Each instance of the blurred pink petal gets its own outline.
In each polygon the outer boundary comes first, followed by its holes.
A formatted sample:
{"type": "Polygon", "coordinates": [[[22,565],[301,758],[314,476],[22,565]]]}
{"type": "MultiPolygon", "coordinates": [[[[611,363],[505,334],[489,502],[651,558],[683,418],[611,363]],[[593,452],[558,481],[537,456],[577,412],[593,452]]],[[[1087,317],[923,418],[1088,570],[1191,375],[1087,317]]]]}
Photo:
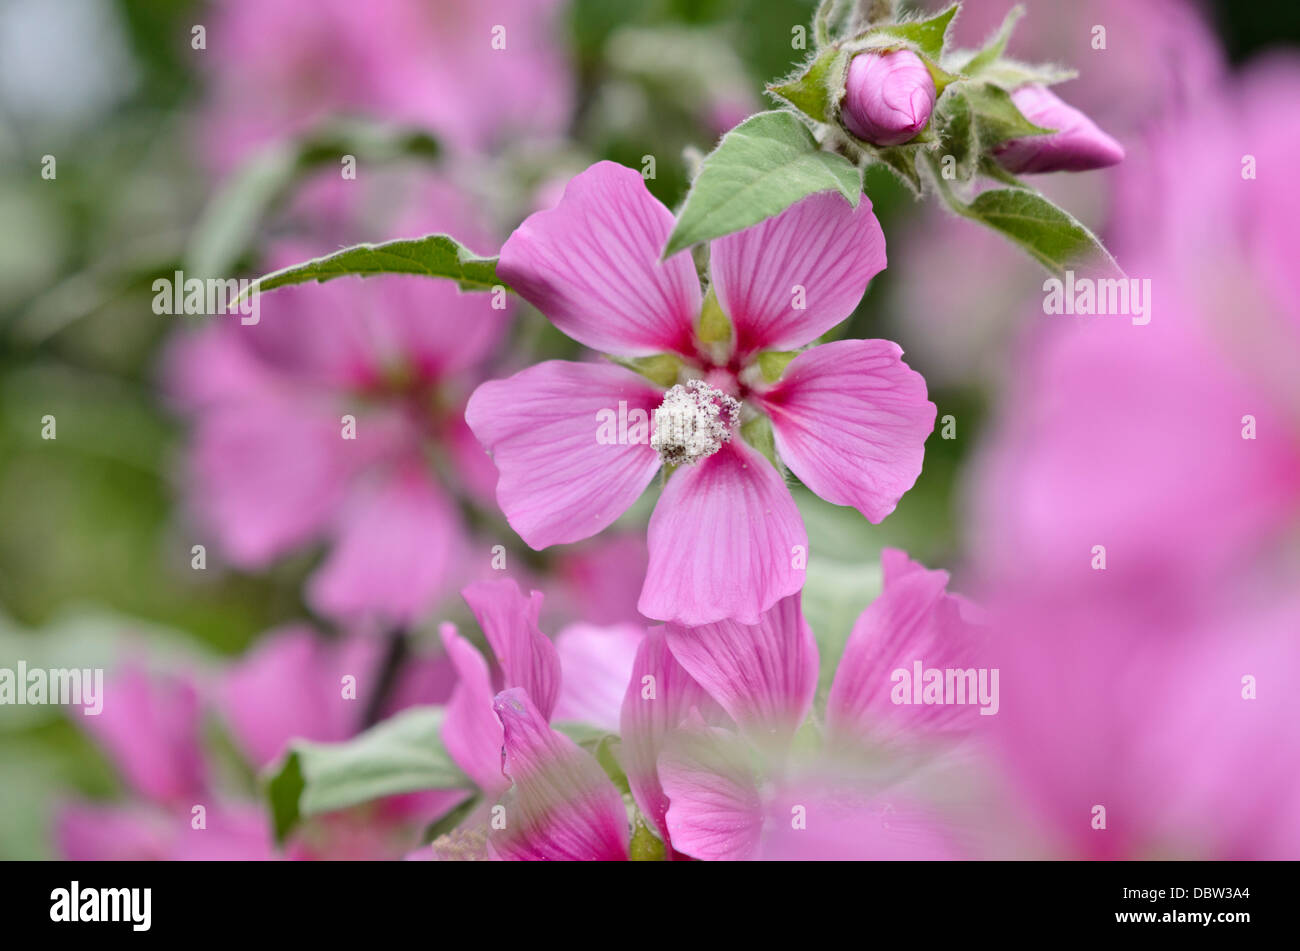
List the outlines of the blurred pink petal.
{"type": "Polygon", "coordinates": [[[361,723],[380,652],[379,642],[368,638],[353,638],[340,644],[329,644],[305,626],[293,626],[270,632],[227,673],[219,688],[218,703],[238,743],[256,767],[264,767],[276,759],[290,740],[297,738],[318,741],[341,741],[351,736],[361,723]],[[344,698],[344,676],[355,677],[355,699],[344,698]]]}
{"type": "Polygon", "coordinates": [[[794,358],[776,385],[760,397],[762,407],[770,414],[778,455],[812,491],[834,504],[855,506],[870,522],[879,523],[894,510],[900,498],[913,486],[922,469],[925,442],[934,425],[937,407],[926,399],[926,381],[902,361],[899,346],[884,340],[846,340],[819,345],[794,358]]]}
{"type": "Polygon", "coordinates": [[[453,504],[417,461],[358,491],[340,512],[336,540],[326,560],[308,582],[307,597],[315,609],[328,616],[354,620],[376,619],[386,626],[408,627],[425,615],[452,586],[466,545],[463,525],[453,504]]]}
{"type": "Polygon", "coordinates": [[[159,803],[184,803],[202,794],[206,787],[206,772],[201,749],[199,692],[191,679],[178,675],[155,675],[133,662],[127,663],[105,680],[102,711],[98,715],[75,718],[106,751],[129,785],[142,796],[159,803]]]}
{"type": "Polygon", "coordinates": [[[605,627],[580,623],[563,628],[554,639],[563,674],[563,684],[551,720],[584,723],[617,733],[619,729],[620,711],[644,628],[636,624],[624,624],[605,627]]]}
{"type": "Polygon", "coordinates": [[[649,445],[648,419],[663,398],[661,392],[641,376],[619,366],[546,361],[506,379],[482,384],[469,399],[465,420],[491,455],[500,474],[496,497],[512,528],[534,549],[584,539],[607,527],[639,497],[660,467],[659,455],[649,445]],[[602,443],[598,438],[602,410],[619,415],[624,402],[628,414],[638,409],[646,414],[647,442],[602,443]]]}
{"type": "Polygon", "coordinates": [[[646,571],[648,554],[644,538],[638,531],[616,532],[563,550],[557,554],[555,570],[562,582],[562,596],[570,614],[595,624],[604,625],[631,622],[641,625],[644,621],[636,607],[646,571]]]}
{"type": "Polygon", "coordinates": [[[696,723],[671,735],[658,761],[659,779],[670,803],[664,819],[674,848],[699,860],[743,860],[752,858],[760,840],[764,823],[763,804],[757,780],[750,767],[748,751],[733,733],[696,723]]]}
{"type": "Polygon", "coordinates": [[[981,720],[976,692],[964,697],[962,704],[915,705],[894,703],[894,670],[904,669],[911,677],[915,661],[930,669],[966,671],[980,667],[983,649],[978,630],[963,616],[961,600],[946,593],[948,572],[927,570],[895,548],[882,551],[883,591],[860,615],[849,638],[832,683],[826,710],[826,727],[829,735],[850,743],[880,742],[898,738],[919,738],[939,732],[967,730],[981,720]]]}
{"type": "Polygon", "coordinates": [[[629,836],[627,817],[621,797],[596,760],[565,736],[551,729],[543,716],[533,704],[526,691],[515,687],[499,694],[493,706],[503,725],[505,740],[505,771],[514,784],[511,797],[507,800],[505,828],[489,835],[489,850],[495,858],[510,860],[627,860],[629,836]]]}
{"type": "Polygon", "coordinates": [[[638,608],[647,617],[693,626],[729,618],[752,625],[777,601],[802,589],[805,571],[795,567],[796,545],[806,554],[808,541],[800,514],[780,475],[762,455],[736,438],[701,463],[679,468],[668,481],[648,526],[649,565],[638,608]]]}
{"type": "Polygon", "coordinates": [[[810,195],[773,218],[712,242],[710,268],[720,305],[736,329],[736,351],[743,357],[759,350],[787,350],[803,346],[846,319],[857,306],[870,279],[886,267],[885,239],[869,199],[864,194],[855,209],[837,192],[810,195]]]}
{"type": "Polygon", "coordinates": [[[667,351],[694,353],[693,329],[703,298],[690,254],[679,254],[662,263],[659,258],[675,221],[671,212],[650,195],[639,172],[604,160],[571,179],[559,204],[552,210],[534,213],[519,226],[501,249],[498,274],[569,336],[593,349],[623,356],[645,356],[667,351]]]}
{"type": "Polygon", "coordinates": [[[114,861],[161,860],[167,858],[183,817],[170,815],[164,810],[137,804],[119,806],[76,802],[59,808],[55,822],[54,835],[60,857],[72,861],[114,861]]]}

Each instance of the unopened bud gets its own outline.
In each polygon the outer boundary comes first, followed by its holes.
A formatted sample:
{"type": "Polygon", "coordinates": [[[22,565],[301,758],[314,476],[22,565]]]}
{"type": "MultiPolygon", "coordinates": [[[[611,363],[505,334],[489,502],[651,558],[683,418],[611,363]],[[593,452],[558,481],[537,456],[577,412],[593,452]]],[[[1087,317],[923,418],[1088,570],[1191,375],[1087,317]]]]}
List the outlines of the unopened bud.
{"type": "Polygon", "coordinates": [[[865,52],[858,55],[850,62],[841,113],[844,124],[859,139],[884,147],[901,144],[915,137],[929,121],[936,97],[935,85],[928,69],[922,60],[910,49],[883,53],[865,52]]]}
{"type": "Polygon", "coordinates": [[[1059,171],[1084,171],[1111,166],[1123,160],[1124,150],[1118,142],[1099,128],[1087,115],[1066,103],[1044,86],[1027,85],[1012,92],[1012,99],[1023,115],[1031,122],[1041,127],[1056,130],[1052,134],[1036,135],[1007,141],[995,148],[993,153],[999,164],[1012,173],[1037,173],[1059,171]]]}

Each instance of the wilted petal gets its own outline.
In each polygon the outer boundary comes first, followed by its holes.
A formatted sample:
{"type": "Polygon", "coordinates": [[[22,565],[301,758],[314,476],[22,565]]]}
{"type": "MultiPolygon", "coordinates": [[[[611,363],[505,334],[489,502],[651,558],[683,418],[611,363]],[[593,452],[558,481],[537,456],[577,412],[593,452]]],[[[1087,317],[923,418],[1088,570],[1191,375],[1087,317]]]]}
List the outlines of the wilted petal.
{"type": "Polygon", "coordinates": [[[870,279],[886,267],[885,239],[869,199],[863,194],[856,209],[839,193],[829,192],[810,195],[775,217],[712,242],[710,269],[720,305],[735,327],[737,351],[743,356],[762,349],[787,350],[807,344],[848,317],[860,301],[870,279]]]}
{"type": "Polygon", "coordinates": [[[662,393],[639,375],[619,366],[546,361],[506,379],[482,384],[470,398],[466,411],[467,424],[492,456],[500,475],[496,499],[513,529],[534,549],[581,540],[606,528],[640,496],[660,466],[658,454],[648,445],[649,418],[663,398],[662,393]],[[630,427],[635,410],[646,415],[646,440],[642,442],[603,441],[601,437],[602,419],[619,418],[623,402],[630,427]]]}
{"type": "Polygon", "coordinates": [[[596,760],[564,735],[552,730],[525,690],[514,688],[498,694],[494,706],[505,731],[505,771],[515,786],[506,804],[505,828],[490,833],[489,850],[496,858],[510,860],[627,860],[629,837],[627,817],[622,799],[596,760]]]}
{"type": "Polygon", "coordinates": [[[760,398],[771,418],[778,455],[810,489],[829,502],[856,507],[870,522],[879,523],[893,511],[902,495],[913,486],[922,469],[925,442],[934,425],[937,407],[927,399],[925,380],[902,361],[899,346],[884,340],[843,340],[815,347],[794,358],[778,383],[760,398]]]}
{"type": "Polygon", "coordinates": [[[784,482],[766,458],[737,438],[700,463],[679,468],[668,481],[648,525],[649,568],[637,608],[648,617],[693,626],[729,618],[753,625],[777,601],[802,589],[804,578],[803,562],[808,542],[802,519],[784,482]]]}
{"type": "Polygon", "coordinates": [[[475,783],[490,800],[510,786],[502,771],[503,732],[500,723],[492,709],[494,695],[487,663],[477,649],[458,634],[454,625],[445,623],[439,627],[443,645],[456,670],[459,680],[447,704],[441,731],[442,741],[452,759],[475,783]]]}
{"type": "Polygon", "coordinates": [[[679,663],[715,699],[737,723],[756,732],[789,735],[795,731],[810,709],[818,679],[818,651],[811,629],[803,617],[798,593],[781,600],[753,626],[733,621],[722,621],[694,628],[668,624],[665,629],[668,646],[679,663]]]}
{"type": "Polygon", "coordinates": [[[622,742],[623,765],[633,794],[642,812],[655,827],[666,844],[671,845],[665,817],[670,802],[658,778],[658,758],[667,740],[692,709],[699,709],[707,721],[725,717],[720,707],[678,662],[668,648],[663,627],[655,627],[646,632],[640,643],[622,704],[619,730],[622,742]]]}
{"type": "Polygon", "coordinates": [[[478,621],[502,669],[507,687],[520,687],[526,690],[548,722],[558,698],[562,677],[559,655],[553,642],[541,632],[538,623],[543,595],[535,590],[526,599],[514,579],[475,582],[464,588],[462,594],[478,621]]]}
{"type": "Polygon", "coordinates": [[[626,356],[641,356],[670,351],[693,353],[693,326],[703,298],[690,254],[680,254],[662,262],[658,259],[675,222],[671,212],[650,195],[639,172],[602,160],[571,180],[557,208],[530,215],[502,246],[497,273],[570,337],[598,351],[626,356]]]}

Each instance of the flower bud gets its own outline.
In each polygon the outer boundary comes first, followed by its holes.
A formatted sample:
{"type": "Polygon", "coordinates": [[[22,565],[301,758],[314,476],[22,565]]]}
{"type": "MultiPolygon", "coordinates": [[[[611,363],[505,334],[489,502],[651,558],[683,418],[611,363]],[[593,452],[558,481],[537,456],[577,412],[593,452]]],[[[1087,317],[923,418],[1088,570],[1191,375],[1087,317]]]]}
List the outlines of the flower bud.
{"type": "Polygon", "coordinates": [[[934,82],[927,67],[917,55],[908,49],[885,53],[865,52],[858,55],[850,63],[841,114],[845,126],[860,139],[882,147],[897,145],[914,138],[927,124],[936,98],[934,82]]]}
{"type": "Polygon", "coordinates": [[[1036,125],[1057,131],[1050,134],[1031,136],[1007,141],[995,148],[993,154],[1001,166],[1013,173],[1035,173],[1059,171],[1083,171],[1111,166],[1123,160],[1124,150],[1118,142],[1099,128],[1087,115],[1066,103],[1044,86],[1027,85],[1012,92],[1012,100],[1027,119],[1036,125]]]}

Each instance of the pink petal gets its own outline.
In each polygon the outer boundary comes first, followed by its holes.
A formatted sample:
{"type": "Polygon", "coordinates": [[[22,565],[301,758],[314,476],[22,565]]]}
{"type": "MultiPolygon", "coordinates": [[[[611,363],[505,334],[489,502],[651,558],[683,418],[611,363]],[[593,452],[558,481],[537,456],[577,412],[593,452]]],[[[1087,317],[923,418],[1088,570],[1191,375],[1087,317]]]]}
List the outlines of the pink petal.
{"type": "Polygon", "coordinates": [[[501,725],[492,709],[494,695],[487,663],[477,649],[457,633],[455,626],[445,623],[439,627],[442,642],[457,672],[459,680],[446,707],[441,736],[445,748],[455,763],[472,779],[488,799],[495,799],[510,785],[502,772],[502,749],[504,740],[501,725]]]}
{"type": "Polygon", "coordinates": [[[659,759],[658,772],[664,790],[671,802],[664,819],[674,848],[700,860],[744,860],[752,857],[758,845],[764,825],[763,804],[744,744],[728,731],[697,725],[674,735],[659,759]]]}
{"type": "Polygon", "coordinates": [[[818,651],[811,629],[803,617],[798,593],[781,600],[753,626],[729,620],[692,628],[669,623],[665,628],[667,643],[677,661],[741,726],[760,732],[789,736],[797,729],[811,707],[818,680],[818,651]]]}
{"type": "Polygon", "coordinates": [[[367,439],[343,440],[341,415],[325,404],[305,400],[267,399],[252,403],[221,406],[199,417],[190,464],[190,475],[201,522],[219,542],[228,559],[243,568],[260,568],[285,551],[321,535],[342,502],[351,476],[372,457],[367,439]]]}
{"type": "Polygon", "coordinates": [[[880,861],[903,860],[929,861],[959,858],[952,829],[932,810],[921,804],[889,795],[870,796],[855,790],[830,790],[820,783],[780,790],[766,804],[768,822],[757,858],[772,861],[880,861]]]}
{"type": "Polygon", "coordinates": [[[619,729],[620,710],[644,629],[635,623],[602,627],[586,624],[573,624],[560,631],[555,640],[563,674],[563,685],[552,717],[555,721],[586,723],[617,733],[619,729]]]}
{"type": "Polygon", "coordinates": [[[793,359],[779,382],[760,398],[771,418],[778,455],[809,488],[828,501],[857,508],[871,522],[878,523],[891,513],[921,472],[926,438],[933,428],[937,408],[927,400],[925,381],[901,360],[901,348],[884,340],[845,340],[814,347],[793,359]]]}
{"type": "Polygon", "coordinates": [[[721,720],[726,716],[717,704],[677,661],[668,648],[663,627],[653,627],[646,632],[638,649],[623,701],[619,730],[622,742],[623,765],[633,794],[641,811],[654,826],[665,843],[671,845],[665,815],[669,806],[668,797],[659,781],[657,763],[666,741],[693,708],[703,711],[705,721],[721,720]]]}
{"type": "Polygon", "coordinates": [[[639,530],[620,531],[615,529],[587,542],[567,548],[556,554],[555,569],[562,582],[562,596],[568,611],[594,624],[614,624],[622,622],[632,622],[642,625],[644,620],[637,610],[637,601],[645,577],[648,557],[644,532],[639,530]]]}
{"type": "Polygon", "coordinates": [[[129,662],[104,682],[101,713],[93,716],[76,716],[76,720],[103,746],[130,786],[146,798],[162,803],[186,802],[202,794],[206,787],[206,769],[203,760],[200,731],[201,713],[197,685],[186,676],[154,675],[138,664],[129,662]]]}
{"type": "Polygon", "coordinates": [[[946,592],[948,572],[927,570],[896,549],[885,549],[882,555],[884,582],[882,593],[861,613],[847,642],[829,694],[826,715],[828,733],[853,743],[932,735],[939,732],[969,729],[981,720],[978,703],[933,705],[895,704],[892,699],[897,683],[891,678],[895,670],[903,669],[912,678],[917,660],[926,669],[978,670],[984,647],[977,628],[962,616],[962,601],[946,592]]]}
{"type": "Polygon", "coordinates": [[[259,769],[277,758],[290,740],[297,738],[326,742],[346,740],[360,725],[379,659],[379,641],[357,636],[334,646],[303,625],[274,630],[227,672],[218,689],[218,705],[238,745],[259,769]],[[343,676],[356,677],[356,700],[343,697],[343,676]]]}
{"type": "Polygon", "coordinates": [[[448,590],[463,559],[464,531],[455,507],[420,464],[411,464],[359,490],[340,514],[337,539],[326,561],[312,576],[306,594],[315,611],[351,622],[373,619],[386,626],[409,626],[424,616],[448,590]]]}
{"type": "Polygon", "coordinates": [[[544,595],[534,590],[526,600],[514,579],[475,582],[462,589],[462,595],[477,619],[503,671],[506,688],[520,687],[526,690],[548,721],[556,704],[561,684],[560,657],[554,644],[537,625],[544,595]]]}
{"type": "Polygon", "coordinates": [[[806,555],[808,541],[802,519],[782,478],[762,454],[736,439],[702,462],[682,467],[671,476],[648,525],[649,565],[638,608],[645,616],[692,626],[729,618],[753,625],[777,601],[802,589],[805,575],[794,550],[798,545],[806,555]]]}
{"type": "Polygon", "coordinates": [[[671,212],[650,195],[639,172],[604,160],[573,178],[556,208],[530,215],[509,238],[500,253],[499,275],[570,337],[598,351],[625,356],[641,356],[670,351],[693,354],[693,326],[703,299],[690,254],[680,254],[662,263],[659,257],[675,222],[671,212]]]}
{"type": "Polygon", "coordinates": [[[848,317],[857,306],[871,278],[886,267],[884,235],[865,194],[855,209],[837,192],[810,195],[773,218],[712,242],[710,268],[719,302],[736,329],[738,353],[742,356],[764,349],[789,350],[807,344],[848,317]],[[802,302],[795,291],[802,287],[802,302]]]}
{"type": "Polygon", "coordinates": [[[59,808],[54,820],[53,834],[60,858],[76,862],[97,861],[155,861],[167,858],[182,822],[188,821],[155,807],[136,803],[118,806],[86,802],[75,802],[59,808]]]}
{"type": "Polygon", "coordinates": [[[646,443],[604,444],[598,440],[601,412],[618,414],[624,401],[629,420],[634,410],[645,412],[647,422],[662,401],[662,393],[637,374],[618,366],[550,361],[529,368],[508,379],[481,384],[471,397],[466,410],[466,421],[485,448],[492,454],[500,475],[496,498],[512,527],[534,550],[580,540],[603,530],[637,500],[661,465],[658,454],[646,443]]]}
{"type": "Polygon", "coordinates": [[[505,740],[505,770],[515,785],[506,806],[505,829],[493,831],[489,839],[489,849],[495,858],[511,860],[628,860],[629,832],[623,800],[596,760],[564,735],[552,730],[525,690],[514,688],[499,693],[493,706],[502,722],[505,740]]]}

